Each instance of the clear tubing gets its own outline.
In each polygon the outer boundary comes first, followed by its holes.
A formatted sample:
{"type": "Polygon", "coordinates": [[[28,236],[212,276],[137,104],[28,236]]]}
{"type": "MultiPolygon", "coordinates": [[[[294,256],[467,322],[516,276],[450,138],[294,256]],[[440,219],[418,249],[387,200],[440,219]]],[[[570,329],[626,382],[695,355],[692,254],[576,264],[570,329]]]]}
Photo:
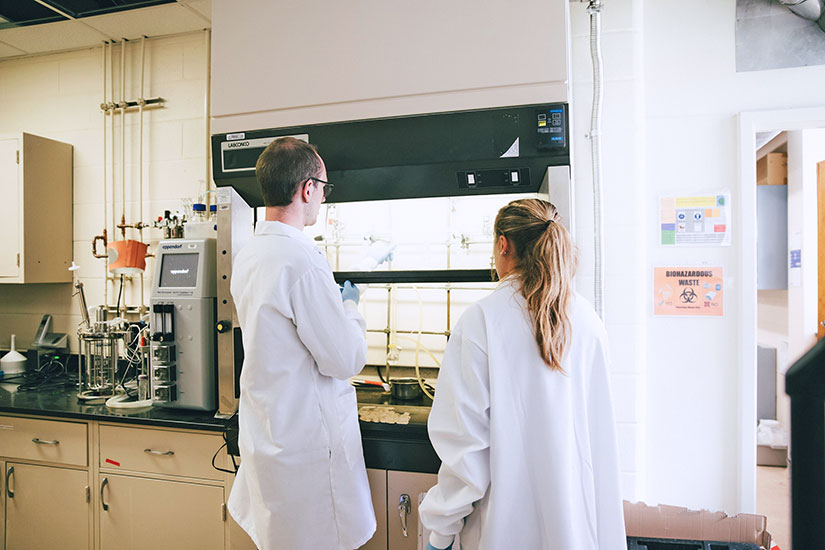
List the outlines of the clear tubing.
{"type": "MultiPolygon", "coordinates": [[[[423,301],[418,288],[414,287],[419,305],[419,323],[417,337],[415,341],[416,345],[415,360],[415,366],[416,376],[420,387],[426,396],[432,399],[434,398],[433,394],[430,394],[425,385],[420,373],[419,351],[423,348],[421,341],[423,325],[423,301]]],[[[425,350],[440,368],[440,364],[428,348],[424,348],[425,350]]]]}

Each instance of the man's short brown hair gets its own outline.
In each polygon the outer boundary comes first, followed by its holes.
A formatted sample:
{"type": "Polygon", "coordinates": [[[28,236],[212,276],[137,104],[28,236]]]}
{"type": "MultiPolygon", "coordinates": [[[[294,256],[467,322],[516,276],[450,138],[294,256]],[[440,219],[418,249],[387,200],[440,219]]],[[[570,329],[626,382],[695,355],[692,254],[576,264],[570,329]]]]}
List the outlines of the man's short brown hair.
{"type": "Polygon", "coordinates": [[[321,175],[322,163],[314,145],[292,137],[282,137],[270,143],[259,157],[256,164],[256,176],[260,186],[265,206],[286,206],[291,203],[299,185],[312,177],[317,177],[321,175]]]}

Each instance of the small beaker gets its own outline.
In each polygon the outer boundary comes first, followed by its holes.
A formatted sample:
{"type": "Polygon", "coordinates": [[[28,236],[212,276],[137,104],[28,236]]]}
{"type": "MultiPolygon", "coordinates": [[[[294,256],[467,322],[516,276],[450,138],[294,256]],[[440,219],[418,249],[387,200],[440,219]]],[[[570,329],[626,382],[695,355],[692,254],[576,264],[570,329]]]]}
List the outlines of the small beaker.
{"type": "Polygon", "coordinates": [[[149,380],[147,375],[143,374],[138,376],[138,400],[143,401],[149,399],[149,380]]]}

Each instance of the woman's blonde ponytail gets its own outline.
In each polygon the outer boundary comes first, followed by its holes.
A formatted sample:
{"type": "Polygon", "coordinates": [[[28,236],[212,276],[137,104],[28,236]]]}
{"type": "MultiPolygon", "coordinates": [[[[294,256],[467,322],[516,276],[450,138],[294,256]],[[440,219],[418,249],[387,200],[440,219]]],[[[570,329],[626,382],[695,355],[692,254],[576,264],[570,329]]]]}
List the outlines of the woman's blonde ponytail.
{"type": "Polygon", "coordinates": [[[561,224],[561,220],[556,209],[551,203],[538,199],[522,199],[510,203],[499,211],[495,224],[496,236],[503,235],[514,245],[517,261],[515,274],[520,283],[520,290],[525,299],[534,327],[535,338],[542,357],[546,364],[555,370],[562,370],[561,363],[566,345],[570,337],[569,304],[573,293],[572,282],[576,269],[576,252],[569,233],[561,224]]]}

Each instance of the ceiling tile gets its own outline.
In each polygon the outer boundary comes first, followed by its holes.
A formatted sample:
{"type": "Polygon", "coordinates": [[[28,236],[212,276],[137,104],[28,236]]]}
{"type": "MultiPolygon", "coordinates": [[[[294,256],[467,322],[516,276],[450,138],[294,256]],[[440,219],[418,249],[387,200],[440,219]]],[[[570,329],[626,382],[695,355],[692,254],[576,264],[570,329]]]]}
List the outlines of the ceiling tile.
{"type": "Polygon", "coordinates": [[[98,16],[83,18],[83,22],[101,31],[107,35],[118,38],[136,39],[143,35],[154,37],[185,32],[200,30],[210,25],[196,14],[177,4],[164,5],[133,10],[98,16]]]}
{"type": "Polygon", "coordinates": [[[0,30],[0,41],[11,46],[21,49],[29,53],[39,53],[91,47],[99,44],[106,38],[100,33],[78,21],[61,21],[47,24],[12,28],[0,30]]]}

